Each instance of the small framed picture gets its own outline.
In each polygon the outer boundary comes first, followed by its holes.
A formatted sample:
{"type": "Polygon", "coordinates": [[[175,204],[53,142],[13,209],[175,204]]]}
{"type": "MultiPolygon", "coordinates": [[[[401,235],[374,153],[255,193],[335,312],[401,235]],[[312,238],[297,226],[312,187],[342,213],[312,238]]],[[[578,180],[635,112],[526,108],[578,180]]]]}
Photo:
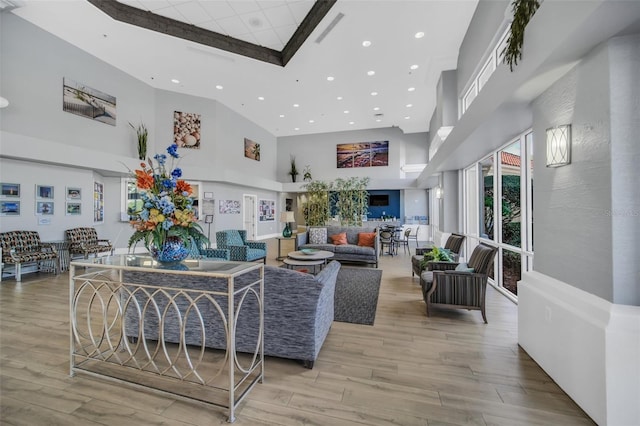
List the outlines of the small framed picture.
{"type": "Polygon", "coordinates": [[[213,199],[214,197],[214,193],[212,192],[204,192],[203,198],[206,199],[213,199]]]}
{"type": "Polygon", "coordinates": [[[81,188],[73,187],[67,187],[66,190],[66,199],[69,200],[80,200],[81,198],[81,188]]]}
{"type": "Polygon", "coordinates": [[[0,215],[5,216],[20,216],[20,201],[0,201],[0,215]]]}
{"type": "Polygon", "coordinates": [[[67,202],[66,205],[66,215],[81,215],[81,203],[73,202],[67,202]]]}
{"type": "Polygon", "coordinates": [[[14,183],[0,183],[0,195],[4,198],[20,198],[20,184],[14,183]]]}
{"type": "Polygon", "coordinates": [[[37,198],[46,199],[53,199],[54,197],[54,188],[53,186],[41,185],[36,185],[36,196],[37,198]]]}
{"type": "Polygon", "coordinates": [[[53,202],[49,202],[37,201],[36,204],[36,215],[53,215],[54,213],[54,204],[53,202]]]}

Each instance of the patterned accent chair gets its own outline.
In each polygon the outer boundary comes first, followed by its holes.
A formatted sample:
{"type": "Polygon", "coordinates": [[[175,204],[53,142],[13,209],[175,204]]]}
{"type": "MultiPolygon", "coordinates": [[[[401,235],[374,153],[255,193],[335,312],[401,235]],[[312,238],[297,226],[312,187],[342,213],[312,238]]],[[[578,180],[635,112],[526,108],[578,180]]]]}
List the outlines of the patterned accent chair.
{"type": "Polygon", "coordinates": [[[246,230],[224,230],[216,232],[216,238],[217,248],[229,250],[230,258],[231,261],[254,261],[262,259],[265,264],[267,252],[266,242],[250,241],[246,240],[246,230]]]}
{"type": "MultiPolygon", "coordinates": [[[[463,243],[466,237],[460,234],[452,233],[448,238],[445,244],[444,248],[450,251],[452,255],[454,262],[458,260],[463,243]]],[[[416,248],[416,255],[412,256],[412,277],[416,275],[420,276],[422,272],[421,263],[424,253],[431,251],[433,247],[427,247],[423,248],[416,248]]]]}
{"type": "Polygon", "coordinates": [[[497,248],[481,242],[474,250],[467,264],[452,262],[429,262],[427,271],[421,272],[420,281],[424,300],[427,306],[426,311],[429,317],[431,305],[439,305],[443,307],[480,310],[485,323],[487,323],[485,308],[486,287],[489,274],[492,270],[497,248]]]}
{"type": "Polygon", "coordinates": [[[56,274],[60,272],[60,266],[59,257],[54,245],[41,242],[38,232],[34,231],[12,231],[8,232],[0,233],[0,242],[2,250],[2,262],[6,265],[15,265],[15,278],[17,282],[21,281],[22,268],[23,264],[36,263],[39,272],[45,264],[53,262],[53,267],[56,274]]]}
{"type": "Polygon", "coordinates": [[[209,248],[201,242],[195,241],[192,237],[191,242],[191,247],[189,255],[189,258],[194,259],[198,259],[220,261],[230,261],[230,251],[226,249],[215,249],[209,248]]]}
{"type": "Polygon", "coordinates": [[[96,229],[92,227],[80,227],[66,230],[66,238],[70,243],[69,253],[72,258],[75,255],[82,255],[86,260],[90,253],[97,257],[98,254],[104,252],[109,252],[113,255],[113,246],[109,240],[105,239],[98,239],[98,237],[96,229]]]}

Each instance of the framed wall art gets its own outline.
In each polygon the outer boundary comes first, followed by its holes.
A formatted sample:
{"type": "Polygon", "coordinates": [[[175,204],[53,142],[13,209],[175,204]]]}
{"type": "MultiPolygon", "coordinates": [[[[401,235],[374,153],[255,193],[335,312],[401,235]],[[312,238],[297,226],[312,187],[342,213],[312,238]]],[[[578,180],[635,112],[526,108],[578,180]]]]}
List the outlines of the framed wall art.
{"type": "Polygon", "coordinates": [[[54,213],[54,203],[51,201],[36,201],[36,215],[53,215],[54,213]]]}
{"type": "Polygon", "coordinates": [[[20,216],[20,201],[4,200],[0,202],[0,216],[20,216]]]}
{"type": "Polygon", "coordinates": [[[219,200],[219,214],[240,214],[241,206],[239,200],[219,200]]]}
{"type": "Polygon", "coordinates": [[[376,142],[370,142],[343,144],[337,144],[337,168],[352,168],[365,167],[388,166],[389,141],[378,141],[376,142]]]}
{"type": "Polygon", "coordinates": [[[116,125],[116,97],[112,96],[83,84],[77,82],[65,77],[63,80],[63,110],[70,113],[105,123],[114,126],[116,125]]]}
{"type": "Polygon", "coordinates": [[[174,111],[174,143],[183,148],[196,149],[200,149],[201,133],[201,115],[194,113],[187,113],[176,111],[174,111]]]}
{"type": "Polygon", "coordinates": [[[247,138],[244,138],[244,157],[255,160],[260,162],[260,144],[253,141],[247,138]]]}
{"type": "Polygon", "coordinates": [[[80,200],[81,198],[81,188],[75,187],[67,187],[66,190],[66,199],[69,200],[80,200]]]}
{"type": "Polygon", "coordinates": [[[93,202],[94,212],[94,223],[104,223],[104,184],[100,182],[94,182],[94,198],[93,202]]]}
{"type": "Polygon", "coordinates": [[[0,183],[0,196],[3,198],[20,198],[20,184],[14,183],[0,183]]]}
{"type": "Polygon", "coordinates": [[[66,215],[81,215],[81,203],[77,202],[67,202],[66,205],[66,215]]]}
{"type": "Polygon", "coordinates": [[[53,186],[43,185],[36,185],[36,198],[43,199],[53,199],[54,197],[54,188],[53,186]]]}
{"type": "Polygon", "coordinates": [[[264,199],[260,199],[258,207],[259,212],[259,222],[271,221],[275,221],[275,200],[264,199]]]}

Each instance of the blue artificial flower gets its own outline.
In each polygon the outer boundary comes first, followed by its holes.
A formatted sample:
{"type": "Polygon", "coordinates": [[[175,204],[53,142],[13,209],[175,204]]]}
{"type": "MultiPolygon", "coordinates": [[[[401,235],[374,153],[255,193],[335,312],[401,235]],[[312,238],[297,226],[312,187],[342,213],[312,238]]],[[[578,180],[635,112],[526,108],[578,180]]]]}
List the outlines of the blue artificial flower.
{"type": "Polygon", "coordinates": [[[167,151],[171,157],[175,158],[179,158],[179,154],[177,152],[178,145],[176,144],[171,144],[167,149],[167,151]]]}
{"type": "Polygon", "coordinates": [[[190,194],[186,191],[183,191],[182,194],[182,196],[186,197],[190,194]]]}
{"type": "Polygon", "coordinates": [[[162,154],[156,154],[154,157],[154,158],[160,165],[164,165],[166,161],[166,155],[162,154]]]}
{"type": "Polygon", "coordinates": [[[173,179],[164,179],[162,182],[162,186],[167,189],[171,189],[175,187],[176,187],[176,181],[173,179]]]}
{"type": "Polygon", "coordinates": [[[149,220],[150,214],[149,210],[147,209],[143,209],[140,213],[139,215],[142,220],[147,221],[149,220]]]}
{"type": "Polygon", "coordinates": [[[175,207],[172,201],[169,196],[164,196],[163,198],[159,200],[158,204],[158,208],[161,210],[164,215],[169,215],[173,213],[175,209],[175,207]]]}
{"type": "Polygon", "coordinates": [[[162,227],[164,230],[168,230],[169,229],[173,226],[173,222],[170,220],[164,220],[166,221],[162,222],[162,227]]]}
{"type": "Polygon", "coordinates": [[[171,173],[171,174],[174,178],[178,178],[182,176],[182,171],[181,169],[176,167],[171,173]]]}

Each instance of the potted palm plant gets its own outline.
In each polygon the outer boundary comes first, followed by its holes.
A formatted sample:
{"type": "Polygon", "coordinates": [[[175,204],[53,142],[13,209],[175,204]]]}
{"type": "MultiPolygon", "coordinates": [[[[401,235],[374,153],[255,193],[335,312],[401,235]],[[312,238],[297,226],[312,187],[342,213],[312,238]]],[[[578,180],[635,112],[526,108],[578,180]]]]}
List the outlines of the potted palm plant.
{"type": "Polygon", "coordinates": [[[291,175],[292,181],[292,182],[296,182],[297,176],[299,173],[296,166],[295,160],[295,156],[290,156],[290,163],[291,165],[290,170],[288,174],[291,175]]]}

